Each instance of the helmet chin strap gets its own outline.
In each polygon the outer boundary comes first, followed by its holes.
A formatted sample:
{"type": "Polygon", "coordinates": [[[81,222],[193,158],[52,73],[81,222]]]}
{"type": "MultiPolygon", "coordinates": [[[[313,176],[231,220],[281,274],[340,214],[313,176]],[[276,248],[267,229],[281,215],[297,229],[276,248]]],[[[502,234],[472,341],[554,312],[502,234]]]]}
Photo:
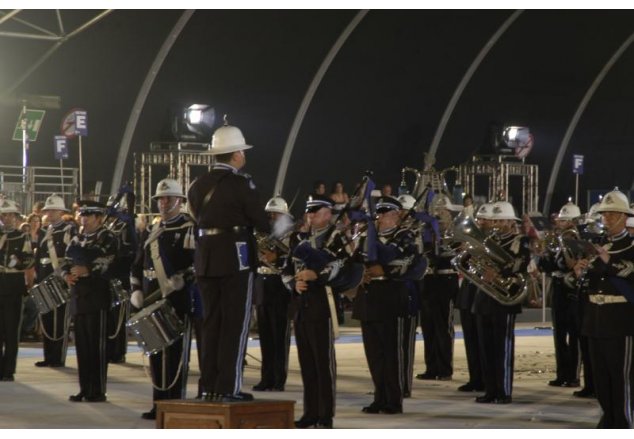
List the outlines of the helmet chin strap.
{"type": "Polygon", "coordinates": [[[164,215],[168,215],[173,213],[176,208],[179,208],[180,204],[180,200],[179,198],[175,198],[175,200],[172,206],[168,209],[166,211],[164,214],[164,215]]]}

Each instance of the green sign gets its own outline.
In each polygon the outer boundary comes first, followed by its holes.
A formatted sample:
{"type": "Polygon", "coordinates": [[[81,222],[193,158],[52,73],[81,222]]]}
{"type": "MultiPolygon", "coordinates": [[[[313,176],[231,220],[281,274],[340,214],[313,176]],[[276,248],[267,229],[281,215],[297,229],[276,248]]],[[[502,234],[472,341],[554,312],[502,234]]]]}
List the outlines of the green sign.
{"type": "Polygon", "coordinates": [[[41,126],[45,111],[41,110],[26,109],[26,113],[22,112],[18,119],[12,140],[19,141],[23,141],[23,119],[25,124],[29,142],[33,142],[37,140],[38,133],[41,126]]]}

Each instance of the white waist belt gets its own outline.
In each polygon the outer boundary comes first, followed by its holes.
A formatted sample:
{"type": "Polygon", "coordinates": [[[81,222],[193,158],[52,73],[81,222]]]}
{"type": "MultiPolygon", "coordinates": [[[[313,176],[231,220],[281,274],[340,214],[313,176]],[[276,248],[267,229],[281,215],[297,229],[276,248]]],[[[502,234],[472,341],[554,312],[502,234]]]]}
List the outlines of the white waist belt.
{"type": "Polygon", "coordinates": [[[626,303],[627,300],[624,296],[616,295],[593,294],[588,296],[590,302],[599,305],[607,304],[622,303],[626,303]]]}

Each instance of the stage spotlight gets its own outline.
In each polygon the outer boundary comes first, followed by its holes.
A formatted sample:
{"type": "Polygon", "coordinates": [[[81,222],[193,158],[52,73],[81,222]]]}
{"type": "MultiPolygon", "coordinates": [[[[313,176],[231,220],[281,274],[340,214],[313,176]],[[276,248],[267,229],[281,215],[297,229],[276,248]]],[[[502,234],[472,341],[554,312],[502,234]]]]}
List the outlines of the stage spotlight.
{"type": "Polygon", "coordinates": [[[528,127],[521,126],[509,125],[502,130],[501,140],[503,141],[497,144],[498,153],[505,154],[512,154],[519,158],[525,158],[530,152],[533,146],[534,138],[528,127]]]}
{"type": "Polygon", "coordinates": [[[175,111],[172,117],[171,130],[175,140],[180,141],[208,143],[210,142],[215,122],[215,109],[209,105],[203,104],[193,104],[175,111]]]}

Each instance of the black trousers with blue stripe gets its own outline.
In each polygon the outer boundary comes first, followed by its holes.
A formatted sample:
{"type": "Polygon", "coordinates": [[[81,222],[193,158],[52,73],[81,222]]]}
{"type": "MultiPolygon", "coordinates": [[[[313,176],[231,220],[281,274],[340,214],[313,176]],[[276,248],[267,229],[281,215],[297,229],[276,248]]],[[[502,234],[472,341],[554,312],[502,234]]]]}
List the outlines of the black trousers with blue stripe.
{"type": "Polygon", "coordinates": [[[516,314],[496,312],[489,314],[477,314],[477,323],[479,342],[481,365],[484,381],[486,395],[495,398],[511,397],[512,393],[514,366],[514,358],[515,342],[514,331],[516,314]]]}
{"type": "Polygon", "coordinates": [[[603,338],[589,337],[589,350],[591,359],[596,396],[603,411],[602,418],[597,426],[601,428],[632,428],[633,407],[632,403],[633,379],[632,365],[633,345],[634,336],[615,337],[603,338]]]}
{"type": "Polygon", "coordinates": [[[241,391],[243,372],[243,364],[248,336],[251,312],[254,275],[251,271],[245,270],[232,275],[219,277],[208,277],[198,276],[197,281],[203,303],[201,384],[203,392],[231,395],[235,395],[241,391]]]}

